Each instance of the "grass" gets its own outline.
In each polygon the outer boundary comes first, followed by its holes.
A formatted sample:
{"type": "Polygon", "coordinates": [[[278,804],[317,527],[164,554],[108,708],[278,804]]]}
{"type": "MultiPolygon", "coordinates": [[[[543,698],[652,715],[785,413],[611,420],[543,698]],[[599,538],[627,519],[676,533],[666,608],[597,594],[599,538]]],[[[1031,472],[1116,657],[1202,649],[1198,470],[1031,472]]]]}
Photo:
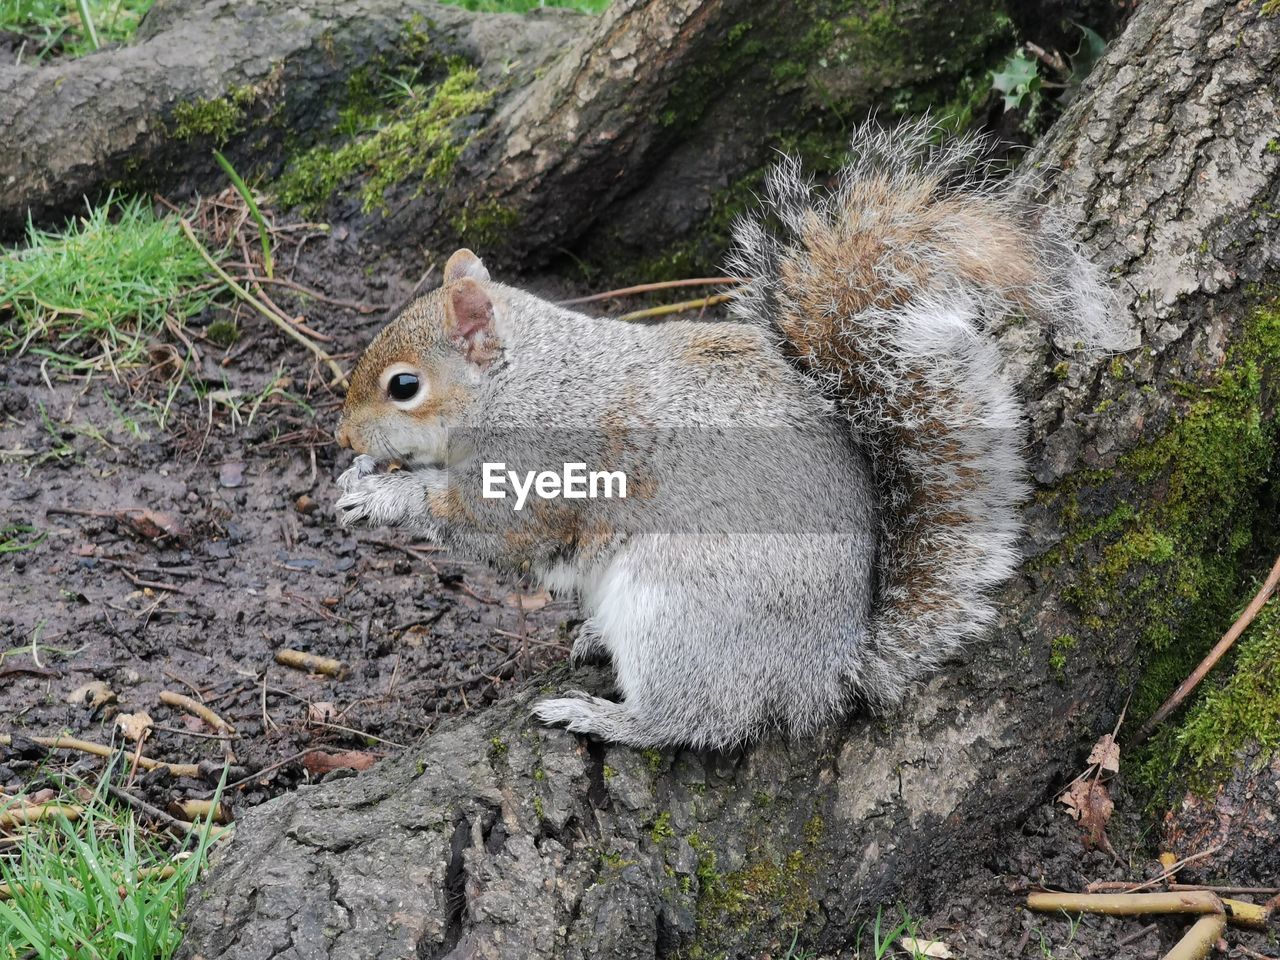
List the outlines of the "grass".
{"type": "MultiPolygon", "coordinates": [[[[210,841],[208,828],[193,835],[179,855],[172,855],[138,826],[130,810],[121,811],[107,803],[101,786],[91,797],[74,823],[62,816],[23,827],[15,848],[0,860],[0,882],[6,884],[9,899],[0,899],[0,957],[27,957],[40,960],[64,960],[70,956],[101,960],[168,960],[182,939],[179,921],[189,887],[205,863],[210,841]]],[[[58,802],[76,803],[72,796],[58,802]]]]}
{"type": "Polygon", "coordinates": [[[92,52],[104,44],[125,42],[133,36],[142,17],[155,0],[0,0],[0,30],[20,34],[27,38],[36,59],[43,59],[56,54],[78,56],[92,52]]]}
{"type": "Polygon", "coordinates": [[[39,532],[32,526],[25,524],[10,524],[0,528],[0,554],[15,553],[30,549],[40,544],[47,536],[47,532],[39,532]]]}
{"type": "Polygon", "coordinates": [[[609,7],[609,0],[551,0],[547,2],[543,0],[445,0],[445,2],[473,11],[484,12],[503,12],[524,13],[547,7],[553,7],[573,9],[592,14],[599,14],[609,7]]]}
{"type": "Polygon", "coordinates": [[[29,228],[25,246],[0,254],[0,354],[21,354],[28,351],[49,358],[55,365],[79,371],[143,364],[147,359],[148,340],[162,330],[167,315],[183,320],[205,307],[213,293],[205,263],[184,237],[175,220],[155,217],[149,205],[139,200],[108,200],[58,233],[29,228]]]}

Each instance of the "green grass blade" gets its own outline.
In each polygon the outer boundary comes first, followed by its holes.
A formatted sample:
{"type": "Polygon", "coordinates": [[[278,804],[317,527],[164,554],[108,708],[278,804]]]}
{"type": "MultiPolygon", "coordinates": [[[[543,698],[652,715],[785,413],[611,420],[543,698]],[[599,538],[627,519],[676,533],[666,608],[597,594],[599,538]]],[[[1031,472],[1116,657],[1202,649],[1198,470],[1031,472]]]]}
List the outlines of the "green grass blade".
{"type": "Polygon", "coordinates": [[[257,226],[262,249],[264,270],[268,279],[274,277],[269,231],[264,218],[249,189],[232,165],[220,151],[214,150],[213,155],[245,202],[257,226]]]}
{"type": "Polygon", "coordinates": [[[88,0],[77,0],[77,6],[86,38],[94,51],[100,49],[100,43],[91,9],[88,0]]]}

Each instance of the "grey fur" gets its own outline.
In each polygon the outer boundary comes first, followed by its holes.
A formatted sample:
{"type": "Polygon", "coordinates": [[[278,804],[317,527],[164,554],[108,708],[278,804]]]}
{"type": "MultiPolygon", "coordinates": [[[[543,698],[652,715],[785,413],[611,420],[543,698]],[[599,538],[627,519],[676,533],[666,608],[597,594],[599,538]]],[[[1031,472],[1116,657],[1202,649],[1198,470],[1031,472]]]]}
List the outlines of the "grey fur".
{"type": "MultiPolygon", "coordinates": [[[[1017,565],[1018,502],[1024,494],[1020,406],[1000,372],[999,354],[984,328],[1017,308],[1010,293],[969,283],[947,262],[958,237],[910,251],[930,265],[928,285],[910,287],[916,273],[891,278],[911,293],[904,301],[841,317],[833,300],[836,337],[859,338],[860,367],[851,378],[796,349],[777,319],[813,297],[805,273],[817,270],[802,238],[814,222],[878,216],[851,201],[862,178],[887,175],[904,192],[936,180],[938,198],[962,191],[1042,250],[1044,273],[1028,300],[1075,339],[1110,345],[1116,337],[1108,293],[1060,227],[984,177],[973,140],[933,149],[922,126],[891,132],[862,131],[844,182],[827,197],[815,193],[792,160],[781,163],[770,181],[768,201],[781,229],[753,220],[739,225],[735,272],[756,278],[733,305],[738,322],[715,324],[681,321],[643,326],[576,314],[484,278],[502,357],[487,368],[466,371],[474,397],[449,427],[453,442],[390,413],[362,420],[367,450],[341,479],[343,523],[410,526],[462,553],[533,573],[554,589],[577,592],[588,618],[573,655],[607,652],[617,672],[620,703],[576,692],[537,704],[539,719],[634,746],[730,746],[774,728],[801,737],[844,713],[855,699],[888,703],[989,623],[994,614],[987,595],[1017,565]],[[518,454],[549,465],[564,457],[623,468],[649,482],[640,501],[562,501],[553,520],[478,496],[478,461],[514,444],[518,454]],[[948,444],[889,440],[912,429],[922,396],[946,421],[948,444]],[[929,571],[932,602],[915,609],[902,572],[929,571]],[[922,483],[964,490],[941,505],[907,503],[922,483]],[[392,459],[411,469],[377,473],[376,464],[392,459]],[[716,446],[727,430],[737,446],[716,446]],[[783,281],[780,264],[796,267],[783,281]]],[[[458,372],[458,362],[445,358],[431,368],[458,372]]],[[[390,325],[424,322],[421,314],[390,325]]]]}

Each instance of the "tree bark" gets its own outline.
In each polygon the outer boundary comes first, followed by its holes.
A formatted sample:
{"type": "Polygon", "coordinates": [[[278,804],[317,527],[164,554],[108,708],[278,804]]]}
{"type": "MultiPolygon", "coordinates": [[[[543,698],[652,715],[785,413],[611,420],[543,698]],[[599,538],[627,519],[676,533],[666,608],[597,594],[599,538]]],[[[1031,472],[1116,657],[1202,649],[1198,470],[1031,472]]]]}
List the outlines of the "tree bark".
{"type": "Polygon", "coordinates": [[[615,275],[652,272],[719,255],[733,210],[780,143],[801,143],[814,158],[838,153],[847,122],[896,98],[938,104],[1010,46],[1008,10],[1022,0],[967,0],[952,4],[899,0],[889,22],[878,4],[858,0],[773,5],[752,0],[642,0],[616,3],[599,19],[548,10],[529,18],[474,14],[426,1],[360,0],[354,3],[204,0],[160,0],[133,45],[51,65],[0,68],[0,155],[8,158],[0,193],[0,239],[72,211],[115,185],[180,194],[225,183],[209,152],[221,147],[244,176],[267,186],[309,146],[339,147],[338,111],[351,104],[350,80],[362,72],[418,63],[437,81],[452,58],[478,66],[481,87],[493,94],[485,107],[453,124],[462,155],[446,175],[427,180],[415,168],[387,194],[385,208],[367,215],[358,200],[359,176],[334,194],[328,214],[357,220],[362,241],[380,249],[425,248],[438,256],[467,243],[504,269],[531,269],[574,247],[615,275]],[[719,230],[711,239],[697,228],[717,214],[719,230]]]}
{"type": "MultiPolygon", "coordinates": [[[[1148,0],[1099,66],[1082,96],[1023,167],[1055,201],[1082,210],[1080,233],[1110,271],[1145,345],[1126,358],[1091,367],[1074,361],[1032,326],[1013,325],[1001,336],[1031,410],[1032,461],[1041,490],[1028,510],[1027,564],[1003,595],[1001,626],[886,718],[853,717],[811,742],[767,741],[736,753],[643,752],[586,741],[529,722],[535,688],[446,727],[418,748],[365,774],[287,795],[249,813],[191,901],[183,958],[759,956],[794,937],[821,950],[852,943],[859,919],[900,898],[927,905],[942,877],[960,873],[1081,766],[1081,749],[1114,723],[1150,651],[1145,636],[1157,616],[1176,632],[1195,613],[1194,604],[1160,604],[1188,558],[1138,551],[1106,591],[1082,593],[1131,536],[1164,535],[1199,560],[1220,555],[1259,501],[1263,473],[1243,473],[1212,496],[1233,499],[1233,510],[1179,519],[1184,452],[1166,460],[1155,456],[1219,399],[1214,387],[1249,357],[1253,418],[1276,416],[1280,344],[1249,342],[1261,283],[1273,281],[1280,253],[1280,154],[1275,146],[1280,110],[1271,90],[1280,66],[1280,20],[1237,0],[1191,0],[1174,6],[1148,0]]],[[[569,100],[539,115],[560,118],[509,159],[509,197],[542,174],[540,146],[574,131],[584,107],[569,100]]],[[[650,41],[668,31],[696,45],[709,13],[690,2],[671,23],[641,25],[650,41]]],[[[610,194],[609,177],[581,174],[611,148],[572,161],[584,187],[578,207],[610,194]]],[[[619,34],[601,49],[600,74],[627,63],[628,35],[619,34]]],[[[534,95],[496,121],[518,128],[534,95]]],[[[600,75],[589,62],[559,67],[585,79],[600,75]]],[[[597,671],[571,680],[598,689],[608,680],[597,671]]],[[[544,680],[556,689],[572,682],[564,670],[544,680]]]]}
{"type": "Polygon", "coordinates": [[[354,73],[370,66],[380,69],[459,56],[482,66],[482,79],[492,84],[508,68],[515,84],[523,83],[591,21],[559,9],[524,17],[505,15],[480,16],[426,0],[358,0],[339,4],[318,0],[242,3],[231,0],[157,0],[132,43],[88,56],[46,64],[0,67],[0,240],[20,234],[29,216],[38,224],[49,223],[113,188],[138,186],[179,196],[225,182],[210,152],[221,147],[243,173],[275,177],[286,153],[327,136],[354,73]]]}

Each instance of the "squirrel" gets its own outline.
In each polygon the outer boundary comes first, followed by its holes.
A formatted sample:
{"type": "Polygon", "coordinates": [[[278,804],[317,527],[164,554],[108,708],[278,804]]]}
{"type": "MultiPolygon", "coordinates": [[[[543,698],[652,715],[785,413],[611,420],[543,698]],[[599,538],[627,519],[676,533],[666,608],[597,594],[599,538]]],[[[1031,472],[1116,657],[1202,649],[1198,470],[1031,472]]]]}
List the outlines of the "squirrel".
{"type": "Polygon", "coordinates": [[[861,704],[883,710],[996,619],[992,593],[1019,564],[1020,504],[1030,491],[1024,468],[1024,410],[1004,371],[993,327],[1023,318],[1051,325],[1059,341],[1110,353],[1132,345],[1111,291],[1071,239],[1065,221],[992,173],[990,140],[974,136],[936,142],[931,124],[919,121],[884,130],[867,123],[853,135],[848,164],[829,188],[814,187],[795,160],[785,158],[768,175],[761,213],[736,223],[729,271],[740,279],[725,321],[675,320],[646,324],[586,316],[493,281],[477,255],[462,248],[447,261],[441,287],[417,300],[376,334],[351,377],[336,440],[360,454],[339,480],[341,523],[408,526],[464,554],[533,575],[554,592],[576,592],[586,617],[570,657],[606,654],[616,672],[617,701],[571,690],[533,705],[540,721],[636,747],[732,747],[774,729],[803,737],[861,704]],[[480,462],[506,464],[593,461],[628,474],[633,492],[627,499],[544,499],[514,510],[510,500],[484,497],[480,462]]]}

